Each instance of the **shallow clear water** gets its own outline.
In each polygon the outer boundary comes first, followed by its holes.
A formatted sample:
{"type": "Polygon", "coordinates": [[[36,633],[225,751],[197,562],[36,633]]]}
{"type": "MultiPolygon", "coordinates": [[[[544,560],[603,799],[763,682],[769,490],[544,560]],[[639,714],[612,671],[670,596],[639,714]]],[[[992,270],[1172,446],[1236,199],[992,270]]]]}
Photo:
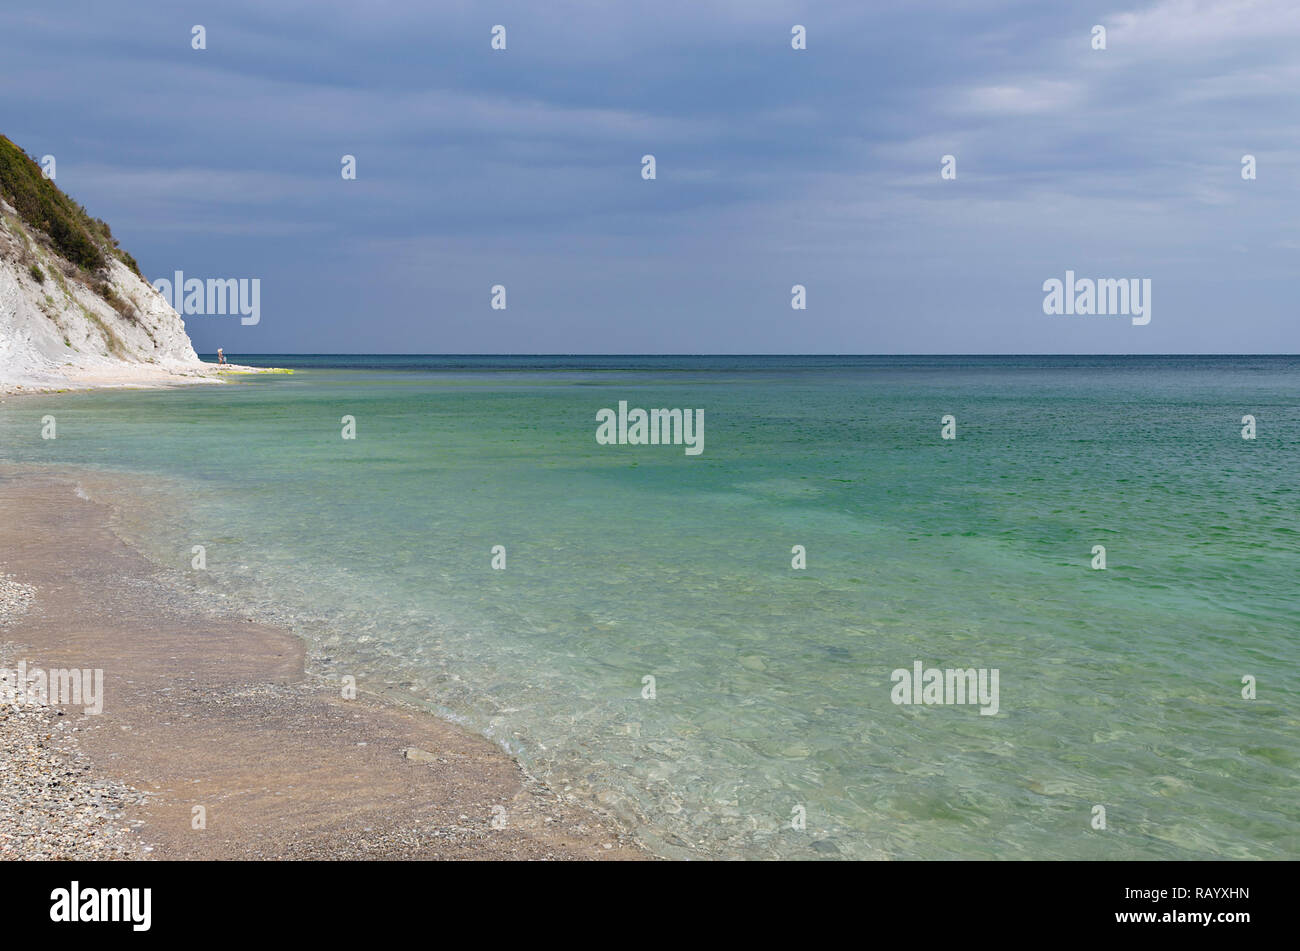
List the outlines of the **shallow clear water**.
{"type": "Polygon", "coordinates": [[[258,362],[300,369],[231,386],[8,399],[0,408],[0,459],[135,472],[121,531],[208,596],[291,625],[313,643],[317,669],[430,706],[495,738],[544,779],[594,798],[636,824],[646,843],[668,855],[941,858],[1097,858],[1296,857],[1300,852],[1296,659],[1300,638],[1300,360],[1288,358],[805,358],[269,357],[258,362]],[[895,706],[889,673],[919,660],[932,667],[998,668],[1000,713],[982,717],[975,706],[895,706]],[[598,446],[595,413],[624,400],[637,407],[703,408],[705,452],[688,457],[680,446],[598,446]],[[206,545],[208,572],[190,572],[191,545],[206,545]],[[43,414],[57,416],[58,440],[39,439],[43,414]],[[940,439],[940,417],[956,415],[957,440],[940,439]],[[791,570],[792,545],[807,547],[807,570],[791,570]],[[342,415],[356,416],[357,440],[340,438],[342,415]],[[1257,417],[1258,439],[1242,440],[1240,418],[1257,417]],[[506,546],[507,570],[491,569],[491,546],[506,546]],[[1107,547],[1107,570],[1089,568],[1096,544],[1107,547]],[[1258,678],[1258,700],[1240,696],[1246,674],[1258,678]],[[1107,808],[1107,830],[1090,828],[1095,804],[1107,808]],[[790,828],[793,807],[807,809],[807,831],[790,828]],[[655,677],[656,698],[642,699],[643,677],[655,677]]]}

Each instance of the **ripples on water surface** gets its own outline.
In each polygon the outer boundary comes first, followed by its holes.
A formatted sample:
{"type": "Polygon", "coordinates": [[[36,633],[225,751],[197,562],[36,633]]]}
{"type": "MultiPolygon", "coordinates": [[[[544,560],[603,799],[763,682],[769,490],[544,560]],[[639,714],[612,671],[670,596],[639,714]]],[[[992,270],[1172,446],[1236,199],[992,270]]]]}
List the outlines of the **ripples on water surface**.
{"type": "Polygon", "coordinates": [[[1300,836],[1296,688],[1300,562],[1300,360],[1272,358],[268,358],[300,371],[229,387],[12,399],[0,407],[0,458],[136,472],[120,530],[162,564],[186,570],[192,544],[206,545],[209,572],[191,577],[205,595],[290,624],[312,642],[321,673],[358,677],[486,732],[548,781],[593,797],[638,825],[647,844],[668,855],[900,858],[1296,858],[1300,836]],[[1000,669],[1000,715],[980,716],[975,707],[900,707],[890,702],[890,671],[913,664],[1000,669]],[[633,406],[705,409],[705,453],[688,458],[679,447],[597,446],[594,413],[623,399],[633,406]],[[58,414],[58,441],[40,442],[39,415],[58,414]],[[958,440],[941,441],[939,418],[957,416],[958,440]],[[1241,699],[1242,675],[1258,677],[1259,700],[1241,699]],[[508,570],[491,571],[489,550],[506,545],[508,570]],[[807,547],[808,570],[791,571],[791,546],[807,547]],[[1108,830],[1090,830],[1093,804],[1106,805],[1108,830]],[[1257,416],[1258,439],[1240,439],[1240,417],[1257,416]],[[358,440],[340,439],[342,415],[357,417],[358,440]],[[1108,570],[1089,570],[1095,544],[1107,547],[1108,570]],[[807,833],[789,828],[794,805],[807,808],[807,833]],[[641,699],[643,676],[656,677],[657,699],[641,699]]]}

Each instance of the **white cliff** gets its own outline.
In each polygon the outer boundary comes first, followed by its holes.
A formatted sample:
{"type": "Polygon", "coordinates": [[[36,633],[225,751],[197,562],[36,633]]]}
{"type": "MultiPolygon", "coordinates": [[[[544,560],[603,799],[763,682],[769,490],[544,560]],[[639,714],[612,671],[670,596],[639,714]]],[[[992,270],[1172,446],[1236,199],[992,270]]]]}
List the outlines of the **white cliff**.
{"type": "Polygon", "coordinates": [[[51,183],[34,181],[40,170],[9,141],[0,136],[0,164],[0,195],[0,391],[218,381],[215,365],[200,362],[187,335],[183,321],[170,303],[138,274],[130,257],[118,249],[104,223],[95,221],[51,183]]]}

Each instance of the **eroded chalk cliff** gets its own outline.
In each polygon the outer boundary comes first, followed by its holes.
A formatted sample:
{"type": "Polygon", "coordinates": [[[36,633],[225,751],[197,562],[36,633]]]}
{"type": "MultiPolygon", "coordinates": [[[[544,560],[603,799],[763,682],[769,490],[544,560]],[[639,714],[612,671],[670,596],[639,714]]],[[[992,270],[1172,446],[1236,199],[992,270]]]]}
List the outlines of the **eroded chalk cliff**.
{"type": "Polygon", "coordinates": [[[210,378],[212,367],[198,360],[181,318],[164,297],[142,277],[133,258],[119,247],[107,224],[91,217],[42,173],[41,168],[8,139],[0,135],[0,388],[14,389],[198,380],[210,378]]]}

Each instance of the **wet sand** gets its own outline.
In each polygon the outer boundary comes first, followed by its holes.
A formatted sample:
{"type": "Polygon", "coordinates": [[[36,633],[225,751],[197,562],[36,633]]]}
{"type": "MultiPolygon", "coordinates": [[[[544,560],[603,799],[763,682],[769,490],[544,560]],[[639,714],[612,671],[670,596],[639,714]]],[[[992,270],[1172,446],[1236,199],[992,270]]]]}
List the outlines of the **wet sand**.
{"type": "Polygon", "coordinates": [[[107,507],[77,497],[67,475],[0,469],[0,570],[36,591],[29,608],[0,630],[7,654],[47,668],[104,669],[104,712],[96,717],[67,706],[62,720],[90,765],[89,780],[122,784],[142,795],[121,808],[114,825],[132,829],[143,851],[158,859],[628,859],[649,857],[614,823],[528,777],[510,756],[486,740],[429,714],[365,698],[343,700],[338,689],[304,674],[305,644],[287,630],[205,615],[157,577],[150,563],[112,534],[107,507]],[[195,829],[195,807],[202,807],[206,828],[195,829]]]}

